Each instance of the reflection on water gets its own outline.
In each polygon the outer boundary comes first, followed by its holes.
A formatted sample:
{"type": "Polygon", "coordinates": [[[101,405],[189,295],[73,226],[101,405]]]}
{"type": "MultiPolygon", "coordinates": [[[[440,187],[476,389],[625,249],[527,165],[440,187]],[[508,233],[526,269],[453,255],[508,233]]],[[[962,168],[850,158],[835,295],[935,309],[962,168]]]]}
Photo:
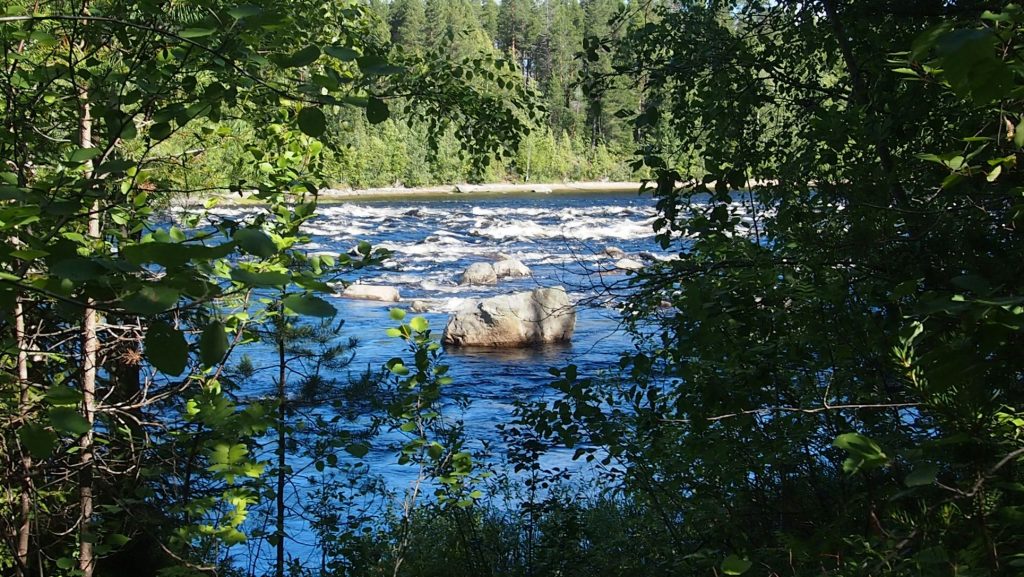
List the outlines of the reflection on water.
{"type": "Polygon", "coordinates": [[[573,349],[572,343],[550,343],[521,348],[467,347],[446,347],[446,352],[449,356],[449,361],[453,356],[464,357],[472,357],[486,362],[499,363],[513,363],[520,364],[527,363],[532,366],[550,366],[566,358],[573,349]]]}

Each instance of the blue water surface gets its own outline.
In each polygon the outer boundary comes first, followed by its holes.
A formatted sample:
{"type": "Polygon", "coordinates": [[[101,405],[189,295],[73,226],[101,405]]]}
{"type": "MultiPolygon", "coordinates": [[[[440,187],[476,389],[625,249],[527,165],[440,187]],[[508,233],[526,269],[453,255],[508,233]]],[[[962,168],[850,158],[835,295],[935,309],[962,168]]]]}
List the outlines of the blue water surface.
{"type": "MultiPolygon", "coordinates": [[[[605,251],[613,246],[639,261],[671,257],[656,245],[652,225],[656,214],[651,196],[634,193],[504,195],[481,197],[455,194],[441,199],[349,202],[322,205],[303,231],[312,238],[305,250],[333,254],[349,252],[362,240],[393,254],[383,267],[355,271],[344,280],[397,287],[403,302],[396,304],[328,297],[345,321],[341,335],[358,339],[354,362],[337,378],[345,379],[367,369],[376,370],[392,357],[406,355],[401,340],[385,336],[385,329],[396,324],[387,315],[392,306],[407,307],[415,300],[424,301],[429,311],[422,313],[439,339],[450,313],[467,300],[550,286],[563,286],[577,305],[577,327],[571,343],[532,349],[454,349],[445,352],[453,382],[448,392],[464,396],[471,403],[465,408],[449,402],[444,410],[463,420],[471,448],[489,444],[500,463],[503,446],[497,425],[510,421],[515,401],[552,398],[548,368],[576,364],[583,375],[615,370],[621,353],[631,348],[631,338],[621,328],[616,303],[628,295],[628,275],[613,267],[617,259],[605,251]],[[459,286],[458,277],[473,262],[492,262],[504,255],[519,259],[532,270],[532,277],[500,280],[497,286],[459,286]]],[[[363,459],[372,471],[399,493],[414,480],[417,471],[396,464],[395,452],[382,442],[363,459]]],[[[313,561],[319,556],[306,519],[296,517],[288,522],[290,554],[313,561]]],[[[255,396],[269,393],[274,385],[271,372],[257,374],[245,387],[245,394],[255,396]]],[[[255,345],[247,351],[258,366],[273,363],[270,351],[255,345]]],[[[222,216],[241,218],[257,210],[249,207],[223,207],[215,210],[222,216]]],[[[292,487],[291,502],[304,500],[309,487],[300,481],[292,487]]],[[[271,557],[269,545],[250,544],[252,556],[271,557]]],[[[571,453],[564,451],[549,457],[571,467],[571,453]]],[[[295,462],[292,466],[313,472],[309,463],[295,462]]],[[[258,575],[262,569],[250,559],[246,562],[258,575]]]]}

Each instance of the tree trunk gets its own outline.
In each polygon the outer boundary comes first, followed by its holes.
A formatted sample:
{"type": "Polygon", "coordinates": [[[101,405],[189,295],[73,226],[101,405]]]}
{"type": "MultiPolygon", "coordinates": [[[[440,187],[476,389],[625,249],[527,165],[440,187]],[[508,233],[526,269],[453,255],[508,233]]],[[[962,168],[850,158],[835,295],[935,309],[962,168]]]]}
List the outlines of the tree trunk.
{"type": "Polygon", "coordinates": [[[276,495],[276,556],[275,573],[276,577],[284,577],[285,561],[285,515],[286,459],[286,368],[285,363],[286,359],[285,338],[286,323],[284,321],[284,305],[280,311],[281,317],[278,327],[278,333],[277,337],[279,369],[277,394],[279,403],[277,425],[278,438],[277,443],[277,472],[276,495]]]}
{"type": "MultiPolygon", "coordinates": [[[[79,569],[83,577],[92,577],[95,567],[92,527],[93,503],[94,431],[96,382],[99,351],[99,341],[97,335],[98,313],[91,298],[87,298],[83,314],[81,338],[82,342],[82,377],[81,386],[83,398],[82,403],[83,416],[89,424],[89,430],[80,438],[79,498],[80,510],[79,543],[79,569]]],[[[91,107],[88,101],[88,89],[81,87],[78,95],[81,102],[81,114],[79,122],[79,146],[89,149],[92,145],[92,128],[91,107]]],[[[95,199],[89,208],[87,236],[91,239],[101,239],[99,199],[95,199]]]]}
{"type": "MultiPolygon", "coordinates": [[[[21,464],[22,470],[19,511],[19,524],[17,532],[16,559],[16,569],[19,577],[26,577],[28,573],[28,563],[31,529],[32,482],[31,475],[33,465],[31,456],[26,449],[22,448],[21,464]]],[[[22,427],[26,424],[30,406],[30,396],[28,372],[28,358],[25,317],[23,301],[19,296],[15,303],[14,311],[15,333],[17,352],[16,366],[19,389],[19,416],[22,421],[22,427]]]]}

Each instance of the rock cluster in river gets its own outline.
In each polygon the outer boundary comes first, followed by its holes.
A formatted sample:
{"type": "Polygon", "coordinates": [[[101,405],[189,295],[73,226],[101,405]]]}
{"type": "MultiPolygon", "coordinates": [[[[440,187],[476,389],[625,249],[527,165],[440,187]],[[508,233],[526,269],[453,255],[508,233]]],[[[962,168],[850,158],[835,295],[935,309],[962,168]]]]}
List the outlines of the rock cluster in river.
{"type": "Polygon", "coordinates": [[[461,276],[459,283],[461,285],[493,285],[497,284],[497,276],[494,270],[493,265],[489,263],[477,262],[468,266],[461,276]]]}
{"type": "Polygon", "coordinates": [[[524,347],[571,340],[575,327],[576,311],[563,287],[552,287],[470,301],[451,314],[444,332],[443,343],[453,346],[500,347],[524,347]]]}
{"type": "Polygon", "coordinates": [[[479,262],[469,265],[460,277],[459,285],[495,285],[500,278],[518,278],[532,276],[529,268],[517,259],[506,257],[494,263],[479,262]]]}

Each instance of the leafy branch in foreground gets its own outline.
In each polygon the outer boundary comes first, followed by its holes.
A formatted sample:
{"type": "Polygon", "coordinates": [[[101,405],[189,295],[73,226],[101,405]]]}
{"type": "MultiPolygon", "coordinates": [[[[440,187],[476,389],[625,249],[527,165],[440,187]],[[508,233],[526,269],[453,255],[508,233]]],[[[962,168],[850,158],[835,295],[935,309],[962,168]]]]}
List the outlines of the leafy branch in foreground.
{"type": "MultiPolygon", "coordinates": [[[[148,569],[180,573],[208,571],[230,559],[230,547],[247,539],[242,530],[249,511],[258,501],[262,464],[254,461],[255,441],[272,423],[257,406],[236,403],[238,384],[221,378],[232,352],[254,340],[258,329],[274,317],[267,294],[279,294],[281,306],[297,314],[324,318],[335,310],[323,296],[334,292],[325,281],[358,265],[353,260],[305,253],[302,224],[315,214],[317,193],[324,185],[322,153],[333,144],[325,110],[347,105],[378,119],[384,114],[379,102],[417,81],[413,64],[388,61],[388,47],[371,39],[372,19],[359,3],[278,2],[181,4],[152,0],[129,2],[98,0],[84,3],[54,2],[6,6],[0,18],[0,92],[0,158],[0,302],[3,342],[0,420],[8,425],[0,439],[4,473],[3,554],[15,574],[103,573],[104,558],[148,558],[148,569]],[[232,169],[202,188],[250,192],[266,204],[249,219],[217,217],[214,200],[183,214],[165,210],[198,185],[190,171],[198,152],[243,133],[252,138],[231,159],[232,169]]],[[[486,85],[466,85],[410,95],[411,100],[473,127],[481,145],[500,144],[487,134],[492,129],[513,142],[523,131],[518,113],[491,122],[483,106],[496,98],[486,85]]],[[[511,93],[503,105],[528,116],[532,104],[511,93]]]]}
{"type": "Polygon", "coordinates": [[[638,349],[622,358],[619,375],[577,375],[574,366],[558,371],[556,400],[520,409],[521,420],[544,446],[565,445],[603,465],[608,486],[645,511],[657,531],[643,542],[656,560],[652,574],[765,572],[798,575],[1013,575],[1020,567],[1021,493],[1021,276],[1014,264],[1024,253],[1019,233],[1021,210],[1021,9],[1013,4],[1000,11],[983,2],[958,2],[938,10],[893,7],[883,2],[691,2],[658,9],[660,19],[629,39],[640,59],[621,63],[616,73],[645,80],[649,109],[633,116],[634,128],[672,134],[672,142],[650,139],[635,162],[656,172],[659,218],[653,223],[660,242],[679,259],[650,267],[634,277],[635,296],[624,306],[638,349]]]}

